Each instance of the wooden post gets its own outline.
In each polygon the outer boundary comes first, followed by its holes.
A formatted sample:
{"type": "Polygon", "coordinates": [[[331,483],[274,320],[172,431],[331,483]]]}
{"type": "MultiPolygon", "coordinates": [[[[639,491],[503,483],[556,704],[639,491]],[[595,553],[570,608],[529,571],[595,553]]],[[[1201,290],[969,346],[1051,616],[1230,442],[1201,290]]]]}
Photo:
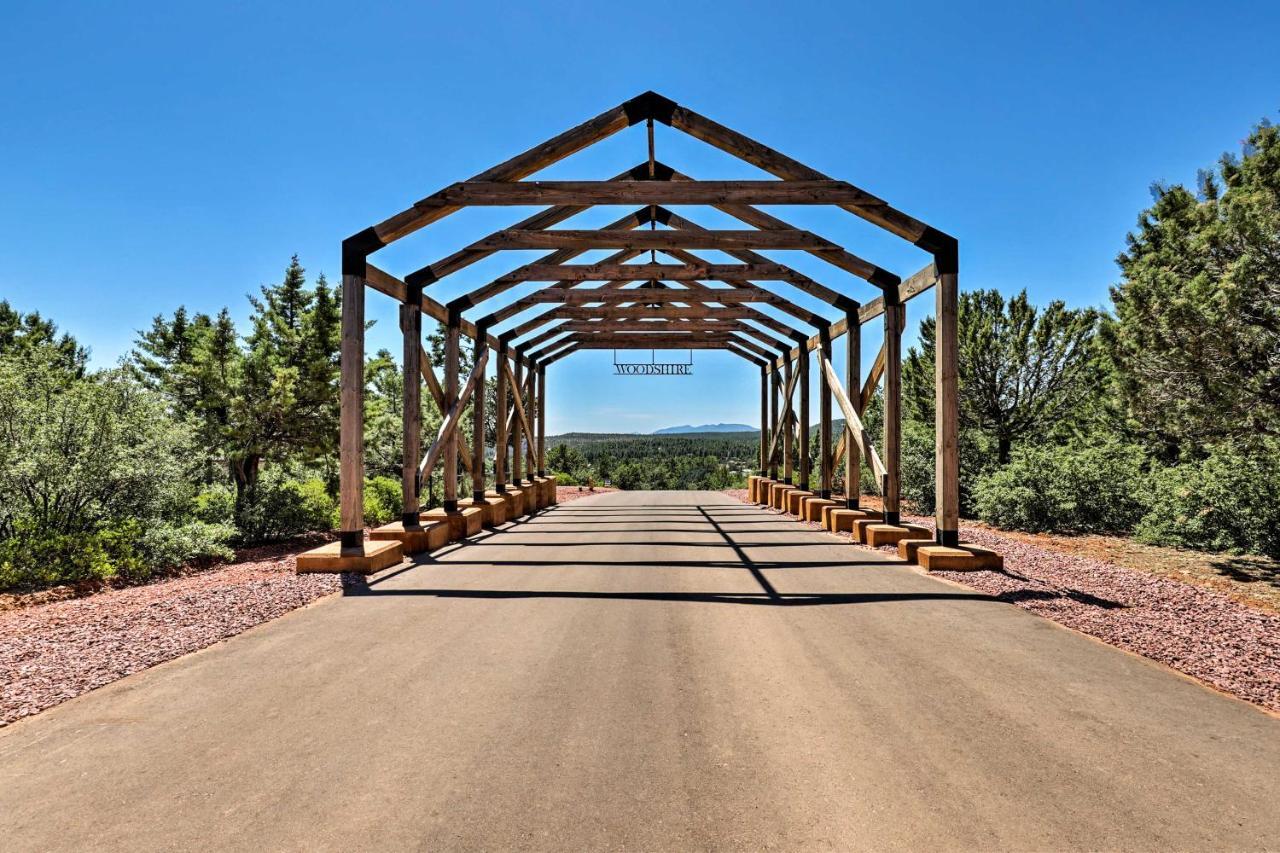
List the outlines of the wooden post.
{"type": "Polygon", "coordinates": [[[759,477],[766,477],[768,470],[768,444],[770,427],[769,416],[769,370],[766,363],[760,367],[760,398],[761,410],[760,414],[759,457],[759,477]]]}
{"type": "MultiPolygon", "coordinates": [[[[788,485],[793,484],[793,452],[794,434],[792,428],[793,416],[787,418],[780,426],[783,430],[783,482],[788,485]]],[[[792,363],[788,355],[784,364],[785,383],[784,388],[792,388],[791,394],[795,392],[792,387],[793,369],[792,363]]],[[[784,412],[787,407],[784,402],[784,412]]]]}
{"type": "MultiPolygon", "coordinates": [[[[781,387],[781,375],[775,364],[771,366],[770,370],[772,387],[771,391],[770,426],[770,445],[775,445],[779,427],[779,402],[781,387]]],[[[769,469],[769,478],[775,481],[778,479],[778,471],[777,452],[771,454],[768,461],[769,469]]]]}
{"type": "Polygon", "coordinates": [[[810,489],[809,427],[810,423],[809,414],[810,354],[806,346],[802,344],[798,361],[799,375],[798,382],[800,395],[798,448],[799,462],[799,488],[806,491],[810,489]]]}
{"type": "MultiPolygon", "coordinates": [[[[459,396],[460,316],[459,312],[450,312],[446,326],[445,349],[445,395],[446,411],[452,410],[459,396]]],[[[443,507],[446,512],[455,512],[458,507],[458,463],[459,455],[456,428],[448,439],[443,452],[442,476],[443,480],[443,507]]]]}
{"type": "MultiPolygon", "coordinates": [[[[820,371],[819,441],[820,459],[820,477],[819,496],[824,499],[831,498],[832,482],[832,424],[831,391],[826,371],[820,371]]],[[[821,358],[831,361],[832,347],[829,325],[819,329],[821,358]]]]}
{"type": "Polygon", "coordinates": [[[541,364],[537,368],[538,373],[537,412],[537,421],[536,434],[538,442],[537,460],[538,472],[538,477],[546,477],[546,428],[545,424],[546,396],[546,366],[541,364]]]}
{"type": "MultiPolygon", "coordinates": [[[[512,430],[512,483],[518,489],[522,488],[523,455],[522,448],[522,432],[517,421],[512,430]]],[[[514,381],[511,393],[519,397],[523,406],[523,364],[517,353],[513,374],[514,381]]]]}
{"type": "Polygon", "coordinates": [[[900,524],[900,506],[901,374],[901,335],[904,310],[902,305],[890,303],[886,298],[884,316],[885,369],[883,462],[886,470],[883,488],[884,510],[884,523],[894,525],[900,524]]]}
{"type": "Polygon", "coordinates": [[[344,274],[342,285],[341,348],[340,361],[340,548],[344,555],[362,555],[364,551],[363,487],[364,483],[364,385],[365,281],[362,275],[344,274]]]}
{"type": "Polygon", "coordinates": [[[939,545],[958,546],[959,463],[958,458],[958,277],[954,256],[950,272],[941,272],[945,268],[939,263],[940,276],[936,287],[935,436],[936,540],[939,545]]]}
{"type": "Polygon", "coordinates": [[[400,322],[403,338],[403,386],[402,523],[405,528],[420,526],[420,480],[418,468],[421,456],[421,293],[419,288],[410,287],[404,304],[400,305],[400,322]]]}
{"type": "MultiPolygon", "coordinates": [[[[846,386],[851,396],[851,402],[860,417],[863,415],[861,396],[858,392],[861,386],[861,369],[860,365],[861,345],[860,333],[861,325],[856,312],[849,312],[846,316],[847,327],[846,338],[846,386]]],[[[860,452],[857,443],[854,439],[851,425],[846,424],[845,445],[846,452],[845,465],[845,481],[846,507],[850,509],[858,509],[860,504],[860,486],[861,464],[860,452]]]]}
{"type": "MultiPolygon", "coordinates": [[[[485,419],[486,389],[483,371],[472,397],[473,417],[472,460],[471,473],[473,502],[477,504],[485,503],[486,482],[485,473],[485,419]]],[[[474,350],[474,359],[476,364],[480,364],[487,347],[485,329],[477,328],[474,350]]]]}
{"type": "Polygon", "coordinates": [[[496,492],[506,493],[506,479],[508,443],[506,428],[508,413],[508,384],[504,367],[507,361],[506,341],[500,341],[495,361],[496,387],[495,415],[496,425],[494,475],[496,492]]]}

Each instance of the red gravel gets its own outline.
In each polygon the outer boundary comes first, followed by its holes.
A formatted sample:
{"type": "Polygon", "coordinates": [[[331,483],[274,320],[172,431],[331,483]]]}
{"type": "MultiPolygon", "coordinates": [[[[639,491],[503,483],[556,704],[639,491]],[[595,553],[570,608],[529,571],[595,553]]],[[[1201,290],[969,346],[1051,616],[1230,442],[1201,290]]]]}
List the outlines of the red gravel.
{"type": "Polygon", "coordinates": [[[603,493],[616,492],[618,489],[611,487],[596,486],[594,491],[588,491],[584,486],[580,492],[578,486],[557,486],[557,503],[561,504],[603,493]]]}
{"type": "MultiPolygon", "coordinates": [[[[944,571],[930,573],[997,597],[1066,626],[1167,665],[1224,692],[1280,713],[1280,615],[1252,608],[1221,593],[1095,559],[1071,555],[1004,537],[988,529],[960,526],[961,540],[997,551],[1004,556],[1005,571],[952,572],[944,571]]],[[[906,515],[904,519],[933,529],[933,519],[906,515]]],[[[746,502],[746,490],[728,490],[724,493],[746,502]]],[[[820,530],[821,525],[799,522],[820,530]]]]}
{"type": "Polygon", "coordinates": [[[243,554],[251,559],[184,577],[0,613],[0,725],[4,725],[141,670],[205,647],[341,589],[341,577],[334,575],[295,575],[295,554],[308,545],[285,547],[262,548],[243,554]]]}

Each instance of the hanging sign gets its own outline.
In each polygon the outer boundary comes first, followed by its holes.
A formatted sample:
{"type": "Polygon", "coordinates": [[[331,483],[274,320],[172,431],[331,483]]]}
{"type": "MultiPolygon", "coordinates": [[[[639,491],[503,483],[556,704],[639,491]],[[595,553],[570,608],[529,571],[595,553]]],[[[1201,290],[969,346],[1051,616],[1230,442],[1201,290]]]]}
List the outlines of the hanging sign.
{"type": "Polygon", "coordinates": [[[657,362],[651,359],[649,363],[642,363],[619,362],[615,350],[614,358],[615,375],[648,376],[686,376],[693,375],[692,350],[687,362],[657,362]]]}

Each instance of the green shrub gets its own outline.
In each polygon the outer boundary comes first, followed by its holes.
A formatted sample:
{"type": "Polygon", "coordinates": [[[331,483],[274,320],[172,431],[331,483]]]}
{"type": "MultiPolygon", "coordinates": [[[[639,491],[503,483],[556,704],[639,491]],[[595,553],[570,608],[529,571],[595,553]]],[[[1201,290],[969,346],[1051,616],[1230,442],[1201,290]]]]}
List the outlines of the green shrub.
{"type": "Polygon", "coordinates": [[[321,480],[298,481],[287,479],[280,473],[264,473],[252,493],[244,501],[237,521],[242,540],[248,542],[263,542],[283,540],[307,532],[333,529],[335,525],[336,501],[327,493],[321,480]]]}
{"type": "Polygon", "coordinates": [[[1135,538],[1143,542],[1184,547],[1215,552],[1248,552],[1280,557],[1280,462],[1275,447],[1269,452],[1245,452],[1229,447],[1219,447],[1204,461],[1186,463],[1158,470],[1153,477],[1150,508],[1135,529],[1135,538]]]}
{"type": "Polygon", "coordinates": [[[1030,531],[1052,531],[1074,533],[1128,532],[1139,521],[1146,509],[1146,492],[1143,454],[1138,448],[1118,444],[1109,444],[1094,448],[1036,447],[1017,452],[1009,464],[979,478],[974,491],[978,517],[998,527],[1030,531]]]}
{"type": "Polygon", "coordinates": [[[375,477],[365,481],[364,494],[364,506],[365,524],[372,526],[381,525],[401,517],[403,509],[402,483],[398,480],[384,476],[375,477]]]}
{"type": "Polygon", "coordinates": [[[196,519],[207,524],[216,525],[220,524],[233,525],[235,516],[235,492],[229,485],[222,484],[210,487],[198,493],[194,500],[193,513],[196,519]]]}
{"type": "Polygon", "coordinates": [[[571,486],[578,485],[577,479],[569,473],[561,471],[559,472],[554,472],[554,474],[557,485],[562,486],[571,486]]]}
{"type": "Polygon", "coordinates": [[[142,532],[137,544],[137,550],[148,571],[167,570],[194,563],[208,563],[233,560],[234,553],[227,543],[236,536],[237,530],[231,524],[213,524],[200,521],[180,525],[159,523],[147,526],[142,532]]]}
{"type": "Polygon", "coordinates": [[[58,585],[110,580],[116,577],[143,579],[149,575],[149,569],[134,548],[141,530],[135,520],[94,533],[33,535],[28,532],[0,541],[0,589],[23,592],[58,585]]]}

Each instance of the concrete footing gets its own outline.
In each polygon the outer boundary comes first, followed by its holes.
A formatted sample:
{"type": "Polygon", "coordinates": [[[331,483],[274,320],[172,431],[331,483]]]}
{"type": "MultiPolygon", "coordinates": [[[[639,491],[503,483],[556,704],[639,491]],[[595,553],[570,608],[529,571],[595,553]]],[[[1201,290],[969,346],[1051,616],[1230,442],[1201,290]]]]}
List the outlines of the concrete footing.
{"type": "Polygon", "coordinates": [[[480,509],[482,513],[482,527],[493,528],[506,521],[506,502],[497,496],[497,492],[487,493],[483,502],[476,502],[473,498],[459,501],[459,509],[472,507],[480,509]]]}
{"type": "Polygon", "coordinates": [[[778,481],[766,477],[762,477],[757,484],[756,494],[752,501],[757,504],[764,505],[769,505],[771,489],[778,481]]]}
{"type": "Polygon", "coordinates": [[[443,521],[448,524],[450,542],[457,541],[480,533],[483,523],[483,511],[481,507],[471,506],[464,507],[460,504],[459,508],[452,512],[446,512],[442,506],[425,512],[421,516],[423,523],[443,521]]]}
{"type": "Polygon", "coordinates": [[[829,499],[814,496],[812,497],[804,498],[801,503],[801,509],[802,515],[805,521],[817,523],[821,521],[823,510],[837,505],[836,501],[829,499]]]}
{"type": "Polygon", "coordinates": [[[800,516],[802,507],[802,501],[806,498],[814,496],[814,492],[804,489],[795,488],[786,493],[786,499],[785,510],[788,514],[800,516]]]}
{"type": "Polygon", "coordinates": [[[932,541],[934,532],[922,526],[911,524],[889,524],[877,523],[864,527],[862,543],[874,548],[886,545],[896,545],[903,540],[910,539],[921,539],[932,541]]]}
{"type": "Polygon", "coordinates": [[[769,505],[775,509],[785,510],[785,495],[791,491],[796,490],[794,485],[783,482],[776,482],[770,487],[769,500],[769,505]]]}
{"type": "Polygon", "coordinates": [[[403,547],[399,541],[386,540],[382,541],[365,541],[361,549],[343,550],[337,541],[327,543],[298,555],[295,570],[299,573],[336,573],[349,572],[361,574],[371,574],[399,563],[403,560],[403,547]]]}
{"type": "Polygon", "coordinates": [[[922,543],[916,550],[916,562],[925,570],[948,570],[955,571],[978,570],[1003,570],[1003,559],[1001,555],[991,550],[971,545],[945,546],[928,543],[922,543]]]}
{"type": "Polygon", "coordinates": [[[874,523],[882,519],[882,514],[876,511],[857,509],[851,509],[841,506],[823,508],[823,527],[833,533],[848,532],[852,533],[855,521],[864,520],[874,523]]]}
{"type": "Polygon", "coordinates": [[[406,528],[401,520],[373,529],[370,534],[371,541],[397,541],[401,543],[405,555],[432,551],[447,544],[449,531],[447,523],[430,521],[406,528]]]}

